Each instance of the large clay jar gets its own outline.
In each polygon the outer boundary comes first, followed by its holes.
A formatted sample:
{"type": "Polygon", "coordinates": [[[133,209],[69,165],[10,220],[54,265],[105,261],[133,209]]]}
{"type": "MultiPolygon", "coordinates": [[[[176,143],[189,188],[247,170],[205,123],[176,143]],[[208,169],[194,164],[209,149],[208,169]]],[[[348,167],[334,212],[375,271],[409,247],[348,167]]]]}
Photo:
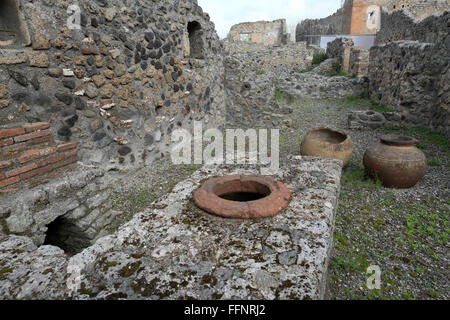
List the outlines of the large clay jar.
{"type": "Polygon", "coordinates": [[[342,160],[344,165],[347,165],[351,157],[353,150],[353,146],[351,138],[346,133],[325,128],[319,127],[320,128],[315,128],[309,131],[302,141],[300,151],[302,156],[315,156],[325,158],[333,158],[342,160]]]}
{"type": "Polygon", "coordinates": [[[380,142],[367,150],[364,156],[363,161],[367,174],[373,178],[378,177],[385,187],[402,188],[409,188],[415,185],[425,174],[427,167],[427,162],[424,153],[416,147],[418,140],[406,136],[390,134],[381,137],[380,142]]]}

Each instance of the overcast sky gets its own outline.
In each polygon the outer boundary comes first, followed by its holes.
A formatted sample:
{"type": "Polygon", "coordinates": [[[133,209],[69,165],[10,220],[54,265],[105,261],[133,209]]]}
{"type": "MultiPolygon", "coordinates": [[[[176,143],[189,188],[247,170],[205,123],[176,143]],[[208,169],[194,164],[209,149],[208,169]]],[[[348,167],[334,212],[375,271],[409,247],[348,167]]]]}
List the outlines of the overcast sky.
{"type": "Polygon", "coordinates": [[[243,22],[257,21],[262,20],[272,20],[286,18],[288,25],[295,24],[300,20],[308,18],[321,18],[326,17],[334,13],[340,8],[341,0],[198,0],[199,5],[210,15],[211,19],[215,24],[217,32],[221,38],[226,37],[232,25],[243,22]]]}

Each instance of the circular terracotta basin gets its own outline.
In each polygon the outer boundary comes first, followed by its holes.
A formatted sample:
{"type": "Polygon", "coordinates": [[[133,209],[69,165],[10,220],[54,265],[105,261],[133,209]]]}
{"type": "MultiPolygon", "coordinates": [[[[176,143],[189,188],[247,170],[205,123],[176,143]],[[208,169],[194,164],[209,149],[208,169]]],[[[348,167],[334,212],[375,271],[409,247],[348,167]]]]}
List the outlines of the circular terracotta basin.
{"type": "Polygon", "coordinates": [[[215,177],[205,181],[201,187],[194,192],[194,200],[196,205],[200,208],[210,213],[229,218],[241,218],[245,219],[270,217],[275,215],[287,206],[290,198],[291,191],[282,183],[266,176],[253,176],[232,175],[221,177],[215,177]]]}

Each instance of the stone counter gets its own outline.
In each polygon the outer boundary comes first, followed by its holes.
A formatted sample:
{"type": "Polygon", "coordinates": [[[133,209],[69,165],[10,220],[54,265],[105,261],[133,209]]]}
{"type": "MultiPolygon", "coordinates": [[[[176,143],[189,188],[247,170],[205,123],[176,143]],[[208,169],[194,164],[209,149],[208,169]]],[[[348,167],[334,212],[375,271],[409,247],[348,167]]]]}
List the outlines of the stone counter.
{"type": "Polygon", "coordinates": [[[18,251],[10,242],[27,242],[26,238],[13,236],[0,244],[0,261],[2,270],[8,270],[0,280],[0,298],[39,298],[50,299],[58,297],[81,299],[123,298],[128,299],[181,299],[185,298],[208,299],[322,299],[324,295],[329,254],[332,246],[334,223],[340,185],[341,162],[337,160],[299,157],[292,157],[287,167],[281,169],[274,178],[283,182],[292,190],[292,199],[287,208],[273,218],[254,220],[225,219],[210,215],[198,209],[192,201],[192,194],[206,178],[218,175],[239,174],[252,175],[260,173],[257,167],[204,167],[196,172],[189,178],[175,186],[171,193],[154,203],[145,211],[137,215],[114,234],[99,239],[95,244],[67,261],[67,275],[55,274],[47,270],[59,270],[51,263],[61,265],[60,258],[52,258],[52,253],[61,254],[55,247],[45,246],[38,248],[31,245],[26,253],[24,249],[18,251]],[[19,263],[24,255],[31,261],[35,255],[40,257],[40,264],[45,265],[48,274],[25,276],[17,285],[12,281],[34,264],[19,263]],[[40,277],[53,277],[54,281],[43,282],[61,290],[48,290],[44,287],[30,286],[40,277]],[[68,286],[64,286],[63,279],[67,279],[68,286]],[[47,249],[50,255],[42,254],[47,249]]]}

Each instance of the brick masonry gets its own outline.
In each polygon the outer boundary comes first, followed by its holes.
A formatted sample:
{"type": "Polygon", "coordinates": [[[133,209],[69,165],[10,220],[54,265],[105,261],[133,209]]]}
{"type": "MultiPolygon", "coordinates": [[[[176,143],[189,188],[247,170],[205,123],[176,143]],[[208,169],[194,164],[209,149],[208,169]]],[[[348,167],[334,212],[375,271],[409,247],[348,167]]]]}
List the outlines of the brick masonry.
{"type": "Polygon", "coordinates": [[[24,180],[46,173],[50,172],[61,167],[78,161],[78,143],[74,142],[65,143],[49,146],[44,146],[43,144],[54,143],[49,123],[40,122],[40,123],[25,124],[21,127],[0,129],[0,192],[15,191],[18,189],[13,189],[5,190],[5,188],[24,180]]]}
{"type": "Polygon", "coordinates": [[[350,51],[349,64],[349,68],[348,73],[355,76],[360,77],[368,75],[369,59],[369,52],[370,52],[367,48],[363,47],[353,47],[350,51]]]}
{"type": "Polygon", "coordinates": [[[338,58],[341,66],[341,71],[348,73],[350,68],[350,59],[351,51],[354,45],[353,39],[347,38],[338,38],[330,43],[328,43],[327,49],[327,55],[331,58],[338,58]]]}

